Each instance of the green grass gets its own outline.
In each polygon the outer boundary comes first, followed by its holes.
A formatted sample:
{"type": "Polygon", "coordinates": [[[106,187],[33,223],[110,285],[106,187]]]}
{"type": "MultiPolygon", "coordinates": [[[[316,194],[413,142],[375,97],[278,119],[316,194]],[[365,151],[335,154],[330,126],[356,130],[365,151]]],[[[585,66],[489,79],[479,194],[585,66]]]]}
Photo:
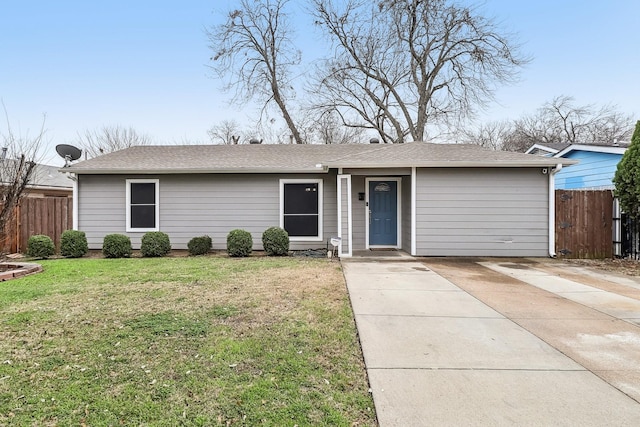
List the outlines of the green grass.
{"type": "Polygon", "coordinates": [[[71,425],[104,426],[127,425],[163,426],[260,425],[284,426],[323,425],[375,425],[375,416],[343,278],[338,265],[327,261],[284,258],[231,259],[208,257],[144,259],[84,259],[43,261],[44,273],[0,283],[0,425],[28,426],[71,425]]]}

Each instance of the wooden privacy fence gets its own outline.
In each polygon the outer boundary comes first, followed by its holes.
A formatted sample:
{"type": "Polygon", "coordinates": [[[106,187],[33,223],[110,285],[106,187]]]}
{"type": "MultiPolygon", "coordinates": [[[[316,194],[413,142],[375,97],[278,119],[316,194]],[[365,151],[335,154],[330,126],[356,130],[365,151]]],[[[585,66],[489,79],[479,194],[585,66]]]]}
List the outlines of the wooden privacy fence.
{"type": "Polygon", "coordinates": [[[50,236],[59,250],[59,238],[64,231],[73,228],[73,198],[45,197],[47,198],[23,198],[14,211],[2,235],[0,247],[4,253],[26,252],[28,237],[38,234],[50,236]]]}
{"type": "Polygon", "coordinates": [[[556,190],[555,199],[556,209],[555,213],[556,221],[556,252],[558,257],[571,258],[613,258],[613,195],[611,190],[556,190]]]}

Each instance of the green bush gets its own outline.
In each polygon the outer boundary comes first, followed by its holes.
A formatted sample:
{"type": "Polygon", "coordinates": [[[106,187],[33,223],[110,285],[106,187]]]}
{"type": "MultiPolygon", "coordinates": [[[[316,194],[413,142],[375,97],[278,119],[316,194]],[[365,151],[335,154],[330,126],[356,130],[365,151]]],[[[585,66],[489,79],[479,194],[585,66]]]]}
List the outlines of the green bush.
{"type": "Polygon", "coordinates": [[[263,232],[262,239],[263,247],[267,255],[272,256],[279,256],[288,255],[289,249],[289,242],[290,244],[288,233],[283,229],[279,227],[271,227],[263,232]]]}
{"type": "Polygon", "coordinates": [[[121,258],[130,257],[132,252],[132,248],[130,239],[128,236],[120,234],[109,234],[104,237],[102,250],[103,254],[106,258],[121,258]]]}
{"type": "Polygon", "coordinates": [[[49,236],[43,235],[35,235],[28,238],[27,251],[27,255],[34,258],[47,258],[55,254],[55,246],[52,240],[49,236]]]}
{"type": "Polygon", "coordinates": [[[140,251],[143,257],[161,257],[166,255],[171,251],[171,246],[169,237],[166,233],[160,232],[147,232],[142,236],[140,251]]]}
{"type": "Polygon", "coordinates": [[[252,235],[248,231],[240,229],[235,229],[230,232],[227,236],[227,251],[229,256],[234,257],[245,257],[252,253],[253,242],[252,235]]]}
{"type": "Polygon", "coordinates": [[[88,245],[86,236],[84,232],[76,230],[67,230],[62,233],[60,243],[60,251],[62,256],[72,258],[78,258],[84,256],[88,251],[88,245]]]}
{"type": "Polygon", "coordinates": [[[187,248],[188,246],[188,251],[190,255],[203,255],[208,253],[212,247],[212,238],[206,235],[192,238],[188,243],[187,248]]]}
{"type": "Polygon", "coordinates": [[[637,220],[640,219],[640,121],[637,121],[630,145],[618,163],[613,180],[615,187],[615,196],[619,199],[621,208],[625,212],[632,218],[637,220]]]}

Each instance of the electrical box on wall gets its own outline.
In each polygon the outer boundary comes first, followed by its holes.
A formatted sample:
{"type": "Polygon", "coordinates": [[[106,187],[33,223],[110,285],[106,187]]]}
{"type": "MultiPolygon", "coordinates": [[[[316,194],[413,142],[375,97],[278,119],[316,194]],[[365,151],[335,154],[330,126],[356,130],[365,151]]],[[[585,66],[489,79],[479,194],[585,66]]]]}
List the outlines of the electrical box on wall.
{"type": "Polygon", "coordinates": [[[363,192],[359,192],[358,195],[358,200],[362,201],[365,200],[365,193],[363,192]]]}

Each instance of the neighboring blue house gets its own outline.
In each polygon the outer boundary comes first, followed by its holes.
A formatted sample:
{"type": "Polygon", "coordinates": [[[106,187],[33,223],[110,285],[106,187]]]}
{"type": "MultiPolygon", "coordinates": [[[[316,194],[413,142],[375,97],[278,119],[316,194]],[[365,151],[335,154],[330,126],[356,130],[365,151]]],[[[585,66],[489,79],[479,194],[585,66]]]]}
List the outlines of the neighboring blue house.
{"type": "Polygon", "coordinates": [[[580,163],[565,167],[555,175],[555,189],[614,189],[613,178],[618,164],[627,148],[627,146],[570,144],[535,144],[525,152],[529,154],[535,154],[547,157],[555,157],[576,160],[580,163]]]}
{"type": "MultiPolygon", "coordinates": [[[[577,161],[579,163],[564,167],[555,174],[555,190],[614,190],[613,180],[618,164],[629,144],[613,145],[577,144],[550,144],[538,143],[529,148],[525,153],[548,157],[564,158],[577,161]]],[[[611,212],[603,212],[603,217],[612,214],[612,238],[614,256],[622,256],[629,253],[629,234],[618,202],[615,198],[611,212]]],[[[558,225],[562,228],[566,227],[560,224],[568,222],[572,223],[573,218],[564,218],[558,225]]],[[[559,254],[567,248],[555,248],[559,254]]],[[[581,249],[572,247],[575,251],[581,249]]]]}

